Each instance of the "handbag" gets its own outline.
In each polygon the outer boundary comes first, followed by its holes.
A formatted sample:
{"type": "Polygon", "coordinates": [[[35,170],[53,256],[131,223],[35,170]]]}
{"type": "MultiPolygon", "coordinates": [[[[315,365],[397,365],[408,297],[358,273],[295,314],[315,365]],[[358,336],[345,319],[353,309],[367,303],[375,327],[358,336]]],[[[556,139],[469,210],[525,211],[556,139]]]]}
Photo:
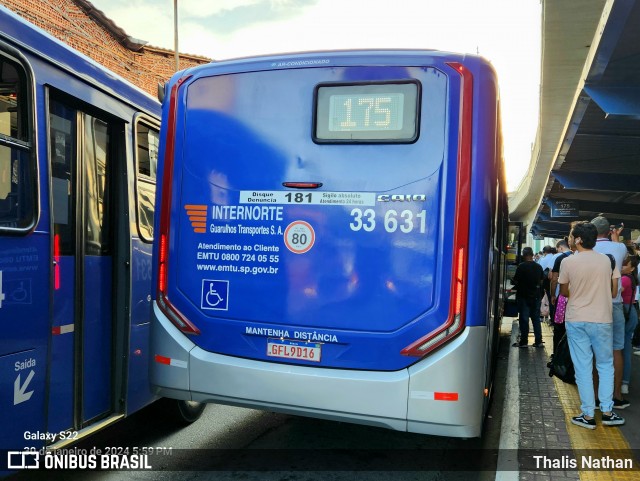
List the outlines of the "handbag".
{"type": "Polygon", "coordinates": [[[559,295],[556,302],[556,307],[554,319],[554,323],[561,324],[565,322],[566,309],[568,298],[562,295],[559,295]]]}
{"type": "Polygon", "coordinates": [[[545,293],[541,301],[540,312],[540,316],[545,317],[549,316],[550,314],[550,308],[547,295],[545,293]]]}

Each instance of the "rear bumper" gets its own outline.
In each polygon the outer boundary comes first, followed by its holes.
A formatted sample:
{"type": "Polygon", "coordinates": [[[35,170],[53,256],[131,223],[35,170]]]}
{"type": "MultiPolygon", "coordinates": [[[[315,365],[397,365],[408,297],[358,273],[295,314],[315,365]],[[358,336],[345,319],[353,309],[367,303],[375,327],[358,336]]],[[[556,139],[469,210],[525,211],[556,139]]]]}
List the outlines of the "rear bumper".
{"type": "Polygon", "coordinates": [[[172,359],[171,365],[151,361],[151,381],[158,395],[202,402],[212,402],[377,426],[403,431],[455,437],[477,437],[481,433],[484,396],[486,327],[467,327],[462,334],[435,353],[406,369],[391,372],[342,370],[282,364],[226,356],[205,351],[198,347],[172,325],[154,304],[154,322],[152,328],[152,356],[158,355],[172,359]],[[443,401],[433,399],[436,392],[458,393],[458,401],[443,401]]]}

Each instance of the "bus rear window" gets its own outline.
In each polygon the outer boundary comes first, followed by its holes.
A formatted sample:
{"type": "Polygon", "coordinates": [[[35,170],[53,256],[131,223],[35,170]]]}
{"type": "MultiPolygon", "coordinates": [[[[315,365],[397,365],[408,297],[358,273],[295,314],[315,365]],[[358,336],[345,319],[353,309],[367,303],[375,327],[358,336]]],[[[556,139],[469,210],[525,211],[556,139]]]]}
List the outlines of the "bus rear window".
{"type": "Polygon", "coordinates": [[[383,83],[349,84],[330,84],[320,85],[316,88],[314,141],[319,143],[348,142],[358,142],[411,143],[417,139],[419,110],[419,85],[415,82],[387,82],[383,83]]]}
{"type": "Polygon", "coordinates": [[[10,229],[25,230],[32,226],[35,218],[36,194],[36,184],[35,171],[29,142],[27,109],[28,103],[26,96],[27,86],[26,74],[24,70],[18,63],[0,55],[0,230],[10,229]]]}

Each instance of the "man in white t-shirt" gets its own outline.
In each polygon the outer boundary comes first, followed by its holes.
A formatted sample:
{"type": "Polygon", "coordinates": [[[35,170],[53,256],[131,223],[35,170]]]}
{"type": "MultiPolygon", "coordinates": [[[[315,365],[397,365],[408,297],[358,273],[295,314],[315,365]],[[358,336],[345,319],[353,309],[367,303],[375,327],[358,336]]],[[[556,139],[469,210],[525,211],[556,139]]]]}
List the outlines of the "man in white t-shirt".
{"type": "Polygon", "coordinates": [[[575,376],[581,402],[581,414],[572,418],[571,423],[589,429],[596,429],[594,414],[596,404],[593,379],[593,359],[595,354],[595,363],[599,378],[598,394],[603,425],[610,426],[622,425],[626,421],[614,412],[613,389],[614,379],[612,317],[612,306],[611,299],[617,295],[620,272],[615,266],[612,272],[610,258],[593,250],[597,233],[596,227],[588,222],[575,222],[569,237],[569,245],[576,253],[565,258],[560,265],[558,281],[560,285],[560,294],[568,298],[565,320],[567,338],[575,371],[575,376]]]}
{"type": "MultiPolygon", "coordinates": [[[[620,280],[618,286],[618,294],[612,301],[614,368],[615,372],[614,379],[614,407],[617,409],[624,409],[630,405],[629,401],[622,398],[622,381],[624,366],[623,350],[625,341],[625,321],[621,294],[622,290],[620,280]]],[[[616,269],[620,270],[627,254],[627,250],[625,245],[619,241],[619,235],[624,226],[617,228],[609,223],[608,219],[602,216],[598,216],[590,222],[596,227],[598,233],[595,246],[593,250],[600,253],[612,255],[615,260],[616,269]]]]}
{"type": "Polygon", "coordinates": [[[554,255],[552,246],[546,245],[543,249],[543,255],[538,261],[544,271],[545,268],[551,269],[554,255]]]}

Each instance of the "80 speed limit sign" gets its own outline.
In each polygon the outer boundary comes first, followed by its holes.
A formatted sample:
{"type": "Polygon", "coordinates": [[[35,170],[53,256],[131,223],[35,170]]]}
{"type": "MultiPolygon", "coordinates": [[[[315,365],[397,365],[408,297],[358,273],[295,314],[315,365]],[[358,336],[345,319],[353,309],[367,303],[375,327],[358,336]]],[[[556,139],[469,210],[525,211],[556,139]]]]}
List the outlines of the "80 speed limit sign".
{"type": "Polygon", "coordinates": [[[308,223],[304,221],[293,221],[286,229],[284,233],[285,246],[292,252],[298,254],[302,254],[308,252],[313,247],[315,240],[315,233],[313,227],[308,223]]]}

